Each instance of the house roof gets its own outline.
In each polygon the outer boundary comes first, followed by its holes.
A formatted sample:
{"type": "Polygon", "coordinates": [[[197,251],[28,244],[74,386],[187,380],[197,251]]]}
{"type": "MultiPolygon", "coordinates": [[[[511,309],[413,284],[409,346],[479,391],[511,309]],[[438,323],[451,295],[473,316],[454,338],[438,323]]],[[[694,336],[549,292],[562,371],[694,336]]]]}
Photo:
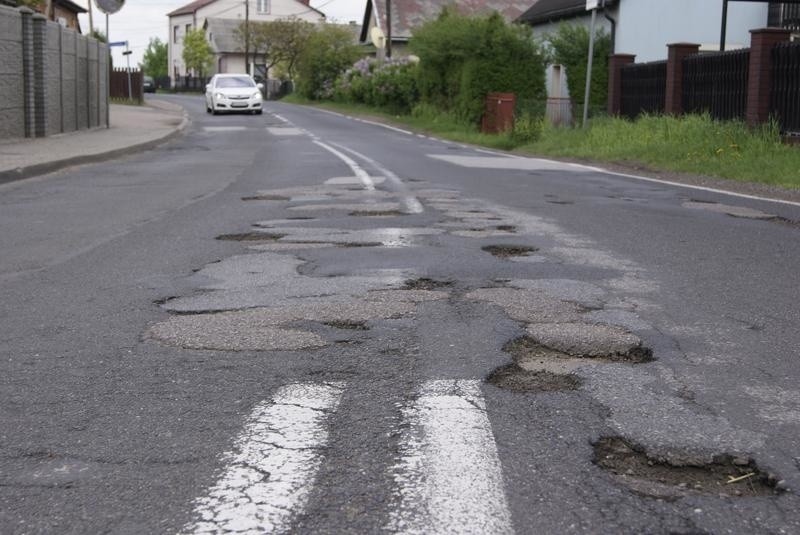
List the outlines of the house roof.
{"type": "Polygon", "coordinates": [[[53,3],[71,12],[76,13],[87,13],[88,11],[87,9],[69,0],[55,0],[53,3]]]}
{"type": "Polygon", "coordinates": [[[199,9],[208,5],[216,1],[217,0],[195,0],[167,14],[168,17],[174,16],[195,13],[199,9]]]}
{"type": "Polygon", "coordinates": [[[236,35],[236,31],[242,23],[242,19],[207,18],[205,24],[205,28],[210,39],[210,43],[215,53],[243,53],[242,47],[236,35]]]}
{"type": "MultiPolygon", "coordinates": [[[[486,14],[496,11],[510,21],[517,19],[531,4],[531,0],[460,0],[456,2],[452,0],[393,0],[391,4],[392,8],[392,41],[407,41],[411,36],[412,30],[437,17],[445,7],[451,6],[457,9],[460,13],[469,15],[486,14]]],[[[377,14],[376,19],[380,28],[387,34],[385,6],[384,1],[368,0],[366,6],[364,19],[361,30],[360,42],[367,42],[369,38],[368,33],[373,13],[377,14]]]]}
{"type": "MultiPolygon", "coordinates": [[[[586,0],[539,0],[535,4],[522,14],[516,21],[533,25],[536,24],[549,22],[572,17],[586,13],[586,0]]],[[[618,0],[605,0],[605,5],[610,6],[618,0]]]]}

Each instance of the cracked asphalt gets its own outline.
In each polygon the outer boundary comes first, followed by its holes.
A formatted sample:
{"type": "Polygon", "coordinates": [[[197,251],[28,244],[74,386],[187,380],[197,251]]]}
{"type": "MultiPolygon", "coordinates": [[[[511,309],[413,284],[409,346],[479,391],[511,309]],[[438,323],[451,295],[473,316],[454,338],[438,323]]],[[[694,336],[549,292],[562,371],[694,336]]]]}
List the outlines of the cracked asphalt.
{"type": "Polygon", "coordinates": [[[394,130],[313,109],[268,102],[264,116],[205,116],[201,98],[168,97],[186,108],[194,122],[184,137],[142,154],[0,187],[0,533],[800,533],[800,288],[796,271],[800,255],[799,206],[635,180],[574,165],[499,154],[394,130]]]}

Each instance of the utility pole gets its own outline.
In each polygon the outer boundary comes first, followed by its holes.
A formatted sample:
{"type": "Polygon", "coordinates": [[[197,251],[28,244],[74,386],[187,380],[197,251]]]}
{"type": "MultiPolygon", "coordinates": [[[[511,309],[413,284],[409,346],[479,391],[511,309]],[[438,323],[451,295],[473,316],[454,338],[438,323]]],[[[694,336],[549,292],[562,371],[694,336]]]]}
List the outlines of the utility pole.
{"type": "Polygon", "coordinates": [[[249,39],[250,35],[249,28],[249,0],[245,0],[245,55],[246,73],[250,75],[249,49],[249,39]]]}
{"type": "Polygon", "coordinates": [[[47,0],[45,10],[46,10],[44,14],[47,20],[53,20],[53,7],[52,0],[47,0]]]}
{"type": "Polygon", "coordinates": [[[587,10],[591,10],[590,38],[589,43],[587,68],[584,103],[582,127],[586,128],[588,122],[589,110],[590,94],[592,75],[594,47],[597,10],[601,2],[600,0],[587,0],[587,10]]]}
{"type": "Polygon", "coordinates": [[[392,29],[391,6],[391,0],[386,0],[386,9],[387,31],[387,43],[386,54],[387,58],[392,58],[392,29]]]}
{"type": "Polygon", "coordinates": [[[93,15],[92,4],[92,0],[87,0],[88,6],[88,13],[89,25],[90,35],[94,34],[93,15]]]}

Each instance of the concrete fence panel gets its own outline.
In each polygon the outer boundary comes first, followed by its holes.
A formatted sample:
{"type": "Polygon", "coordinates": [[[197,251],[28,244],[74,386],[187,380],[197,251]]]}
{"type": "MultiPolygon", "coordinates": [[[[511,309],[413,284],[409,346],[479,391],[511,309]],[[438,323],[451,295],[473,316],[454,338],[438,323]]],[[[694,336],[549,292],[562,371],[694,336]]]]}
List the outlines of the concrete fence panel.
{"type": "Polygon", "coordinates": [[[24,72],[23,61],[22,16],[20,12],[16,10],[0,6],[0,138],[16,138],[25,136],[25,109],[23,81],[24,72]]]}

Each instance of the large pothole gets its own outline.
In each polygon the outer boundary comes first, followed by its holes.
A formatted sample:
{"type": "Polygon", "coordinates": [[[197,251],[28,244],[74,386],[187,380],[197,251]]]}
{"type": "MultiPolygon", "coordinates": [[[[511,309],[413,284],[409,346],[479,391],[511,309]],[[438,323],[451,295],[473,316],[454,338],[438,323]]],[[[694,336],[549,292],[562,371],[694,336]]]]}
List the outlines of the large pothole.
{"type": "Polygon", "coordinates": [[[580,387],[582,380],[575,375],[554,373],[549,371],[530,371],[513,363],[495,369],[485,380],[494,386],[514,392],[528,393],[537,392],[548,392],[568,390],[574,390],[580,387]]]}
{"type": "Polygon", "coordinates": [[[654,456],[648,455],[642,447],[632,444],[620,437],[603,437],[594,444],[594,464],[614,474],[618,479],[637,493],[648,496],[660,498],[678,498],[692,494],[708,494],[730,497],[772,496],[782,492],[778,486],[778,478],[763,471],[749,458],[726,455],[716,458],[711,462],[704,462],[675,464],[654,456]]]}
{"type": "Polygon", "coordinates": [[[432,278],[421,277],[423,278],[411,279],[406,281],[403,287],[406,290],[435,290],[445,288],[449,288],[453,286],[453,281],[430,279],[432,278]]]}
{"type": "Polygon", "coordinates": [[[534,342],[549,349],[555,350],[570,356],[585,359],[600,359],[612,362],[620,362],[639,363],[648,362],[653,360],[652,350],[644,345],[639,337],[619,327],[599,324],[575,323],[543,323],[529,325],[526,330],[534,342]]]}
{"type": "Polygon", "coordinates": [[[539,250],[538,248],[532,246],[516,245],[490,245],[482,247],[482,250],[500,258],[506,258],[523,256],[527,256],[539,250]]]}

